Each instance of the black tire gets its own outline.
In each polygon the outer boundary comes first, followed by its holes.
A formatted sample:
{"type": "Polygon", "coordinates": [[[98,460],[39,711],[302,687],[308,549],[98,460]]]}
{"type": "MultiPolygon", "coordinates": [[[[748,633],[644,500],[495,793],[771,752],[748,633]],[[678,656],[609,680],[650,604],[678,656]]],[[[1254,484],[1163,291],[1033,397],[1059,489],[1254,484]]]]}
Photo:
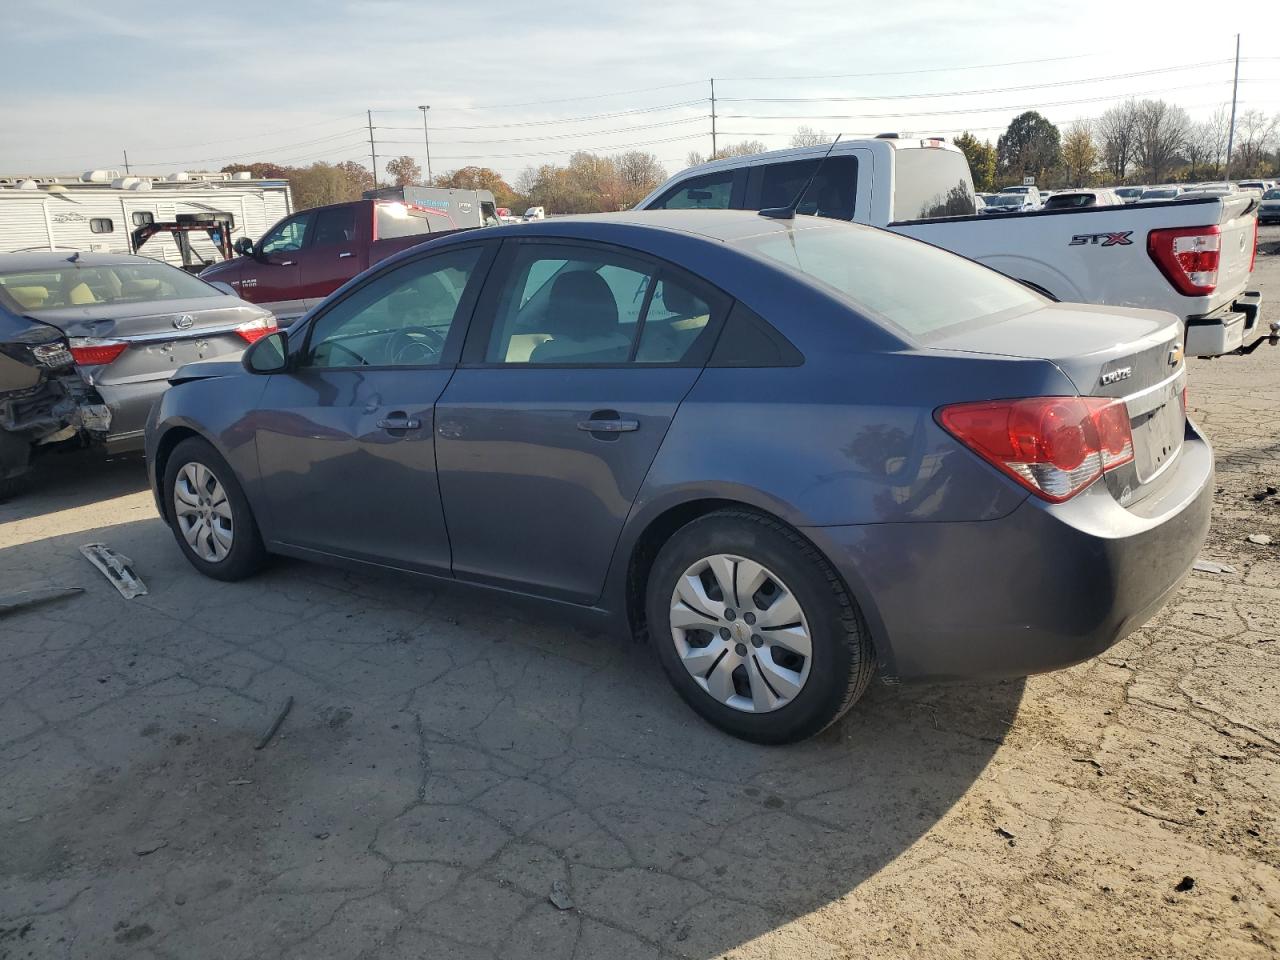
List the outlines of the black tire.
{"type": "Polygon", "coordinates": [[[255,518],[234,472],[222,456],[205,440],[193,437],[180,442],[172,452],[166,464],[162,493],[166,517],[180,549],[194,568],[208,577],[225,581],[236,581],[252,576],[264,566],[267,556],[255,518]],[[174,488],[182,468],[191,463],[199,464],[211,471],[225,491],[231,508],[233,531],[232,545],[226,556],[215,562],[208,561],[195,553],[184,537],[174,510],[174,488]]]}
{"type": "Polygon", "coordinates": [[[763,744],[791,743],[813,736],[839,719],[861,697],[873,676],[875,661],[865,622],[839,576],[814,545],[774,518],[746,510],[723,510],[706,515],[678,530],[658,552],[646,585],[646,611],[649,637],[668,677],[684,700],[706,720],[735,737],[763,744]],[[749,713],[721,703],[696,682],[679,658],[671,627],[671,600],[678,579],[697,561],[720,553],[754,560],[776,574],[795,596],[809,625],[812,650],[808,679],[790,702],[769,712],[749,713]]]}

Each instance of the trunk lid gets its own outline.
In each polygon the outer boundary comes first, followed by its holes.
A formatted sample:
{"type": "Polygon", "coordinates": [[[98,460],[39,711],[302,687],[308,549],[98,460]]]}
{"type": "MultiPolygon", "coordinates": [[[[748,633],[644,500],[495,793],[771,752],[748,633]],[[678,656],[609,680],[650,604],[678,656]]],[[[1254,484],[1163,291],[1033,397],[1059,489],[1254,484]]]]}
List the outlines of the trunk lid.
{"type": "Polygon", "coordinates": [[[1054,304],[1013,318],[932,341],[931,346],[949,350],[1050,361],[1061,369],[1082,396],[1124,399],[1133,435],[1135,460],[1108,473],[1105,480],[1119,501],[1127,505],[1149,494],[1180,452],[1185,430],[1184,390],[1186,383],[1186,366],[1182,348],[1182,324],[1175,316],[1158,311],[1079,304],[1054,304]]]}

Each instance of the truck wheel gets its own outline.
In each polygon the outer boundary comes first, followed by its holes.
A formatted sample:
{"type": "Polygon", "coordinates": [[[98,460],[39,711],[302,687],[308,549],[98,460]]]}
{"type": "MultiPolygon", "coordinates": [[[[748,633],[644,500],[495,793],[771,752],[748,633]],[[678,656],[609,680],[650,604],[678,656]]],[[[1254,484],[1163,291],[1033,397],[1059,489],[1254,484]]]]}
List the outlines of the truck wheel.
{"type": "Polygon", "coordinates": [[[873,674],[874,654],[863,619],[836,572],[809,541],[773,518],[747,511],[725,510],[703,516],[676,532],[658,553],[646,586],[648,632],[667,675],[685,701],[708,721],[734,736],[764,744],[790,743],[814,735],[841,717],[864,692],[873,674]]]}
{"type": "Polygon", "coordinates": [[[206,576],[225,581],[235,581],[251,576],[263,567],[267,555],[252,511],[232,468],[207,441],[192,436],[178,444],[167,461],[162,491],[167,515],[179,547],[193,566],[206,576]]]}

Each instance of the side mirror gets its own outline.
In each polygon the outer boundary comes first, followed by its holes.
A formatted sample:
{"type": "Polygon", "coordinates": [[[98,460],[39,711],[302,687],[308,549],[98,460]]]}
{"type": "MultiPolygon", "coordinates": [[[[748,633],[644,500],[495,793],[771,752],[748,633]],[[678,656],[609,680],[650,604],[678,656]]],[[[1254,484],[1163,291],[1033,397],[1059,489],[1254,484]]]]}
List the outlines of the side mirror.
{"type": "Polygon", "coordinates": [[[262,338],[247,348],[242,357],[242,363],[248,372],[261,375],[283,372],[288,369],[289,362],[288,349],[288,336],[286,331],[278,330],[262,338]]]}
{"type": "Polygon", "coordinates": [[[230,296],[238,296],[235,290],[229,283],[222,281],[209,281],[211,286],[218,290],[225,295],[230,296]]]}
{"type": "Polygon", "coordinates": [[[239,237],[233,245],[233,250],[237,253],[243,256],[253,256],[254,252],[254,244],[252,240],[247,237],[239,237]]]}

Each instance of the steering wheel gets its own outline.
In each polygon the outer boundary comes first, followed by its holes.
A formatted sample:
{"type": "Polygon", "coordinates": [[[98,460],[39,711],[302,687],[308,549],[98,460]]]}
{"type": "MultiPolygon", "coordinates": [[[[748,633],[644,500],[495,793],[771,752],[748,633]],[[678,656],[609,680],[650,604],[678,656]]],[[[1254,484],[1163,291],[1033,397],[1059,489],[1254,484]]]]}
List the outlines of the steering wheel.
{"type": "Polygon", "coordinates": [[[364,357],[341,342],[334,340],[328,340],[324,345],[328,347],[331,353],[336,349],[341,350],[352,357],[357,361],[357,365],[368,365],[368,360],[364,357]]]}
{"type": "Polygon", "coordinates": [[[389,339],[386,348],[389,361],[396,365],[412,365],[416,363],[433,363],[438,361],[444,350],[445,338],[435,329],[423,326],[406,326],[394,332],[389,339]]]}

